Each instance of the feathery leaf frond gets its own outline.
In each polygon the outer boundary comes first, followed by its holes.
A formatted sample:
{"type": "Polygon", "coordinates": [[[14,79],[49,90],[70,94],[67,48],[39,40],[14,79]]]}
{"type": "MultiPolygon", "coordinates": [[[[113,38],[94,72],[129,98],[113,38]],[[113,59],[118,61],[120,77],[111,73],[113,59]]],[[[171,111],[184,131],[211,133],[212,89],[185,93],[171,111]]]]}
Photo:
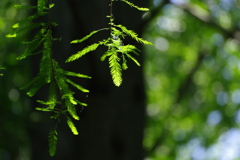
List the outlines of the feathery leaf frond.
{"type": "Polygon", "coordinates": [[[86,47],[82,50],[71,56],[66,60],[66,62],[70,62],[78,59],[84,55],[92,51],[96,50],[99,45],[99,43],[95,43],[91,45],[87,47],[86,47]]]}
{"type": "Polygon", "coordinates": [[[90,91],[86,89],[79,85],[68,79],[66,79],[66,83],[67,82],[78,89],[79,90],[86,93],[90,91]]]}
{"type": "Polygon", "coordinates": [[[49,143],[49,152],[50,156],[54,156],[56,151],[58,137],[57,139],[57,131],[56,130],[52,130],[52,132],[51,130],[48,137],[49,143]]]}
{"type": "Polygon", "coordinates": [[[35,6],[28,6],[18,5],[14,5],[15,8],[20,9],[34,9],[38,7],[35,6]]]}
{"type": "Polygon", "coordinates": [[[50,83],[49,89],[49,93],[48,102],[50,102],[50,104],[48,104],[50,109],[54,109],[57,103],[61,103],[57,101],[57,87],[55,82],[53,79],[52,83],[50,83]]]}
{"type": "Polygon", "coordinates": [[[125,53],[132,53],[130,52],[137,54],[135,55],[140,55],[135,51],[141,51],[139,49],[132,45],[127,45],[123,46],[119,46],[118,49],[120,52],[125,53]]]}
{"type": "Polygon", "coordinates": [[[39,75],[35,78],[34,78],[32,82],[30,82],[32,85],[30,89],[27,93],[27,95],[31,97],[34,96],[39,89],[40,88],[45,84],[46,84],[46,83],[43,76],[39,75]]]}
{"type": "MultiPolygon", "coordinates": [[[[17,60],[20,60],[26,58],[28,56],[35,54],[37,54],[33,52],[44,42],[45,38],[43,37],[42,36],[42,31],[39,31],[39,32],[34,35],[36,36],[34,36],[32,41],[28,42],[25,42],[26,45],[27,43],[27,48],[25,50],[23,54],[18,57],[17,56],[17,60]]],[[[38,52],[36,53],[40,53],[42,52],[38,52]]],[[[45,29],[44,30],[45,32],[45,29]]]]}
{"type": "MultiPolygon", "coordinates": [[[[29,56],[41,53],[42,57],[40,63],[39,72],[37,76],[29,83],[21,89],[28,88],[30,89],[27,93],[30,97],[34,96],[39,89],[44,85],[48,83],[49,91],[47,101],[37,100],[37,102],[43,105],[48,105],[44,108],[37,107],[36,110],[55,113],[50,118],[57,120],[57,123],[54,129],[50,131],[48,138],[49,138],[49,152],[50,156],[54,156],[56,151],[57,141],[57,133],[56,129],[61,116],[63,115],[67,116],[67,123],[74,135],[78,134],[77,130],[72,121],[67,115],[67,114],[71,115],[73,119],[78,120],[80,119],[76,111],[76,105],[88,106],[85,104],[74,98],[74,94],[69,87],[70,84],[78,89],[83,92],[89,92],[88,90],[77,84],[69,79],[66,78],[66,76],[73,76],[81,78],[92,78],[88,76],[83,74],[63,70],[59,65],[57,61],[52,58],[52,43],[56,40],[60,40],[57,38],[52,38],[52,26],[57,26],[57,23],[49,21],[47,22],[32,22],[36,19],[47,14],[49,14],[47,19],[51,20],[50,9],[55,5],[52,3],[48,3],[48,0],[37,0],[37,6],[26,6],[16,5],[15,8],[30,9],[36,9],[36,12],[28,17],[19,22],[12,25],[13,30],[15,31],[14,34],[9,34],[5,36],[11,38],[18,36],[17,35],[20,33],[28,32],[34,29],[38,30],[31,40],[22,43],[26,45],[25,51],[16,59],[20,60],[25,58],[29,56]],[[58,101],[58,98],[61,99],[61,102],[58,101]]],[[[89,52],[94,50],[100,45],[104,44],[104,41],[100,41],[85,48],[77,54],[73,55],[71,61],[76,59],[84,55],[89,52]]],[[[78,40],[78,43],[87,39],[97,32],[101,30],[106,30],[110,28],[104,28],[99,30],[92,32],[81,40],[78,40]]]]}
{"type": "Polygon", "coordinates": [[[148,10],[150,9],[146,8],[139,7],[130,2],[126,0],[120,0],[126,3],[130,6],[135,8],[141,11],[150,11],[148,10]]]}
{"type": "Polygon", "coordinates": [[[68,71],[64,71],[64,74],[68,76],[73,76],[81,78],[87,78],[91,79],[91,77],[83,74],[72,72],[68,71]]]}
{"type": "Polygon", "coordinates": [[[109,58],[109,64],[110,72],[112,76],[113,81],[116,86],[120,86],[122,82],[122,72],[121,65],[119,63],[120,60],[117,54],[117,52],[113,52],[113,53],[109,58]]]}
{"type": "Polygon", "coordinates": [[[125,55],[127,55],[127,57],[131,59],[133,61],[139,66],[140,66],[139,62],[133,57],[131,55],[126,53],[125,55]]]}
{"type": "Polygon", "coordinates": [[[79,120],[80,119],[76,112],[76,110],[75,106],[71,103],[70,104],[67,100],[67,103],[68,107],[67,105],[68,111],[72,117],[76,120],[79,120]]]}
{"type": "Polygon", "coordinates": [[[149,45],[152,45],[152,43],[147,41],[143,39],[138,37],[138,34],[131,30],[128,30],[125,26],[119,25],[115,25],[120,28],[121,28],[121,30],[125,33],[130,36],[138,42],[149,45]]]}
{"type": "Polygon", "coordinates": [[[47,0],[38,0],[37,9],[38,9],[38,13],[42,14],[43,12],[46,8],[47,4],[47,0]]]}
{"type": "Polygon", "coordinates": [[[104,61],[106,58],[107,57],[113,54],[111,53],[113,52],[107,51],[101,56],[100,60],[101,58],[101,61],[104,61]]]}
{"type": "Polygon", "coordinates": [[[67,123],[69,127],[74,135],[78,135],[78,132],[73,122],[70,117],[66,116],[67,118],[67,123]]]}
{"type": "Polygon", "coordinates": [[[76,99],[75,100],[79,105],[83,106],[87,106],[87,104],[79,101],[76,99]]]}
{"type": "Polygon", "coordinates": [[[109,28],[103,28],[101,29],[92,31],[90,34],[80,39],[71,41],[71,43],[80,43],[86,40],[92,36],[93,35],[97,33],[102,30],[106,30],[109,28]]]}
{"type": "MultiPolygon", "coordinates": [[[[35,110],[47,112],[51,112],[52,110],[48,108],[40,108],[38,107],[34,109],[37,109],[35,110]]],[[[42,104],[45,102],[38,100],[37,102],[41,103],[42,104]]]]}

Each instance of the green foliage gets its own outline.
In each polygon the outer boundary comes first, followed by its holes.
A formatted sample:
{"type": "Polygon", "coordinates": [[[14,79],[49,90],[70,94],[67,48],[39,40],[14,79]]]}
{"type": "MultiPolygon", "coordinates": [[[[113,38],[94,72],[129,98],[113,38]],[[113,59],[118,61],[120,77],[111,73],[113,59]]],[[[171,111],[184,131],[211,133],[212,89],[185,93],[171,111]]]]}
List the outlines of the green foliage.
{"type": "Polygon", "coordinates": [[[122,71],[120,63],[119,65],[120,58],[118,57],[117,52],[113,50],[110,56],[109,57],[109,64],[110,72],[112,76],[113,81],[116,86],[120,86],[122,82],[122,71]]]}
{"type": "Polygon", "coordinates": [[[119,27],[122,31],[124,33],[128,35],[138,42],[141,43],[148,45],[152,45],[152,43],[147,41],[143,39],[138,37],[137,33],[133,32],[135,31],[129,30],[125,27],[121,25],[115,25],[113,26],[119,27]]]}
{"type": "MultiPolygon", "coordinates": [[[[13,33],[5,36],[9,38],[14,38],[23,33],[33,32],[33,28],[36,32],[31,40],[22,42],[26,47],[25,51],[17,57],[17,60],[21,60],[30,56],[38,54],[41,54],[41,60],[39,66],[39,72],[36,77],[31,80],[28,84],[22,87],[22,89],[28,89],[27,95],[31,97],[35,95],[44,85],[48,85],[48,97],[46,101],[40,100],[36,101],[46,107],[37,107],[35,110],[47,112],[51,112],[54,114],[50,118],[56,120],[56,125],[54,129],[50,131],[48,138],[49,138],[49,152],[50,156],[54,156],[56,151],[57,141],[57,126],[62,116],[66,116],[68,126],[74,135],[78,135],[78,131],[73,122],[72,119],[78,120],[80,119],[76,111],[76,106],[78,105],[87,106],[87,104],[81,102],[74,97],[74,92],[70,89],[70,85],[85,93],[90,91],[69,79],[68,76],[72,76],[82,78],[92,78],[86,75],[65,70],[61,68],[57,61],[53,59],[53,54],[52,45],[54,41],[59,39],[52,37],[52,27],[58,26],[55,22],[51,22],[51,10],[54,6],[50,0],[38,0],[36,6],[29,6],[15,5],[16,8],[21,9],[32,9],[36,12],[19,22],[12,25],[13,33]],[[43,21],[39,22],[39,17],[48,19],[48,21],[43,21]]],[[[133,31],[121,25],[115,25],[112,13],[107,16],[109,19],[109,27],[93,31],[85,37],[71,42],[73,44],[85,41],[100,31],[106,30],[110,30],[110,34],[109,37],[98,42],[90,45],[68,58],[65,62],[70,62],[78,59],[88,53],[97,49],[101,45],[107,47],[107,51],[102,55],[101,60],[103,61],[108,57],[110,72],[113,82],[116,86],[120,86],[122,82],[122,70],[126,70],[128,68],[127,63],[127,59],[131,60],[139,66],[140,66],[139,62],[135,59],[131,53],[138,55],[139,50],[133,45],[124,45],[122,41],[125,36],[129,36],[138,42],[149,45],[151,43],[141,38],[133,31]]],[[[146,8],[141,8],[126,0],[121,0],[125,3],[139,10],[148,11],[146,8]]],[[[110,11],[112,11],[112,2],[115,0],[111,0],[110,11]]]]}
{"type": "Polygon", "coordinates": [[[49,0],[38,0],[37,9],[38,9],[38,13],[42,14],[46,8],[48,1],[49,0]]]}
{"type": "Polygon", "coordinates": [[[78,59],[84,55],[92,51],[96,50],[99,45],[98,43],[95,43],[91,45],[87,47],[86,47],[82,50],[71,56],[66,60],[66,62],[70,62],[78,59]]]}
{"type": "MultiPolygon", "coordinates": [[[[109,19],[109,26],[110,27],[92,31],[91,33],[81,39],[78,40],[74,40],[70,43],[80,43],[86,40],[95,34],[102,30],[110,30],[110,34],[108,38],[98,42],[86,47],[80,51],[75,54],[74,54],[67,59],[66,62],[70,62],[76,60],[80,58],[86,54],[97,49],[99,45],[103,45],[107,47],[108,48],[106,52],[101,56],[101,60],[104,61],[108,56],[109,62],[110,74],[111,74],[113,82],[116,86],[120,86],[122,82],[122,69],[125,70],[128,68],[127,63],[127,58],[131,60],[137,64],[139,66],[140,66],[139,62],[129,53],[135,53],[133,54],[138,55],[139,50],[133,45],[127,44],[129,45],[124,45],[122,41],[123,38],[128,35],[129,36],[138,42],[141,43],[148,45],[152,45],[152,43],[138,37],[137,33],[131,30],[128,30],[125,26],[119,25],[115,25],[114,23],[114,19],[112,13],[106,17],[110,18],[109,19]]],[[[148,10],[147,8],[141,8],[128,1],[124,0],[122,0],[122,1],[135,8],[139,10],[145,11],[149,11],[148,10]]],[[[112,2],[115,0],[112,0],[110,5],[110,13],[112,10],[112,2]]]]}
{"type": "Polygon", "coordinates": [[[74,135],[78,135],[78,132],[72,120],[67,116],[67,123],[69,127],[74,135]]]}
{"type": "Polygon", "coordinates": [[[49,139],[49,152],[50,156],[54,156],[56,151],[57,141],[58,140],[57,135],[57,131],[55,130],[53,130],[49,132],[48,141],[49,139]]]}
{"type": "MultiPolygon", "coordinates": [[[[130,6],[135,8],[141,11],[150,11],[148,10],[150,9],[146,8],[139,7],[130,2],[126,0],[119,0],[122,1],[129,5],[130,6]]],[[[116,1],[117,1],[118,0],[116,0],[116,1]]]]}
{"type": "Polygon", "coordinates": [[[105,28],[101,29],[92,31],[89,35],[88,35],[82,38],[83,39],[75,40],[71,41],[72,45],[74,43],[80,43],[86,40],[92,36],[93,35],[97,33],[102,30],[106,30],[109,28],[105,28]]]}
{"type": "MultiPolygon", "coordinates": [[[[42,56],[40,63],[39,72],[37,76],[30,82],[21,89],[28,89],[27,95],[31,97],[35,95],[43,85],[48,85],[49,88],[47,101],[38,100],[37,102],[47,107],[42,108],[39,107],[35,110],[47,112],[52,112],[54,115],[49,118],[54,119],[59,123],[61,116],[66,116],[68,125],[74,134],[77,135],[78,133],[76,128],[72,120],[68,115],[71,115],[72,119],[78,120],[80,119],[76,112],[76,105],[82,105],[87,106],[87,104],[81,102],[74,97],[74,92],[71,91],[69,84],[83,92],[90,92],[78,84],[70,80],[67,76],[83,78],[92,78],[88,76],[83,74],[63,70],[60,66],[57,61],[53,59],[52,42],[57,39],[52,38],[52,32],[51,28],[58,25],[54,22],[49,21],[47,22],[31,22],[39,17],[46,16],[50,16],[51,9],[55,4],[48,4],[48,0],[38,0],[38,5],[33,7],[17,5],[14,7],[21,9],[37,9],[36,13],[17,23],[12,26],[16,33],[6,35],[9,38],[15,38],[18,34],[26,32],[30,32],[34,29],[38,30],[31,40],[23,43],[26,47],[25,51],[21,55],[16,58],[20,60],[32,55],[41,54],[42,56]]],[[[56,132],[57,124],[54,130],[50,131],[49,136],[49,152],[50,156],[54,156],[56,150],[57,140],[57,130],[56,132]]]]}

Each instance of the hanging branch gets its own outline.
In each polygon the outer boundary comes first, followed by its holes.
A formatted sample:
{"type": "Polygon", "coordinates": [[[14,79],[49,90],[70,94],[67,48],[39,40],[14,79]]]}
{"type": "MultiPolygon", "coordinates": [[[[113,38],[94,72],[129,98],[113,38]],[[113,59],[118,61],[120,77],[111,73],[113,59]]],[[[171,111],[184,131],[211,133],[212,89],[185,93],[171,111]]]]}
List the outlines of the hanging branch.
{"type": "MultiPolygon", "coordinates": [[[[120,86],[122,82],[122,70],[126,70],[128,68],[127,64],[127,60],[129,59],[133,61],[136,65],[140,66],[139,62],[137,61],[131,53],[137,55],[140,50],[133,45],[129,44],[127,45],[123,45],[125,44],[121,41],[126,37],[124,36],[129,36],[135,40],[136,41],[140,43],[151,45],[152,45],[152,43],[138,37],[137,33],[133,31],[126,28],[125,26],[121,25],[117,25],[114,23],[113,10],[113,1],[115,0],[110,0],[109,7],[109,15],[106,17],[110,19],[109,20],[108,27],[97,30],[92,31],[90,34],[80,39],[72,41],[71,43],[81,43],[100,31],[107,30],[109,30],[109,37],[98,42],[90,45],[86,47],[69,57],[66,61],[66,62],[70,62],[76,60],[80,58],[84,55],[90,52],[95,50],[101,45],[105,46],[107,47],[107,51],[101,56],[101,60],[103,61],[108,57],[110,72],[113,82],[116,86],[120,86]]],[[[120,1],[124,2],[130,6],[135,8],[141,11],[148,11],[148,9],[146,8],[141,8],[126,0],[122,0],[120,1]]]]}
{"type": "Polygon", "coordinates": [[[67,121],[66,121],[70,129],[74,135],[78,134],[77,130],[72,120],[72,118],[79,121],[79,117],[76,111],[76,105],[87,106],[87,104],[81,102],[74,97],[74,92],[70,89],[69,84],[83,92],[90,92],[78,84],[70,80],[67,76],[73,76],[81,78],[92,78],[88,76],[78,73],[67,71],[61,68],[56,60],[54,60],[53,55],[52,43],[58,39],[52,37],[52,27],[58,26],[56,23],[51,21],[51,9],[55,6],[50,0],[38,0],[37,6],[27,6],[15,5],[16,8],[23,9],[37,9],[36,13],[17,23],[11,27],[16,31],[12,34],[9,34],[5,37],[14,38],[19,34],[25,32],[30,32],[34,29],[38,29],[37,33],[33,36],[32,40],[22,43],[26,45],[25,51],[16,59],[20,60],[32,55],[43,54],[39,66],[39,72],[37,76],[29,83],[21,89],[29,89],[27,93],[30,97],[34,96],[40,88],[44,85],[49,84],[49,92],[47,101],[37,100],[37,102],[43,105],[47,106],[43,108],[37,107],[36,110],[47,112],[51,112],[54,114],[50,118],[56,120],[56,124],[54,128],[50,131],[48,138],[49,138],[49,152],[50,156],[54,156],[56,151],[57,141],[57,127],[61,117],[65,116],[67,121]],[[37,19],[44,16],[48,16],[48,21],[38,22],[32,22],[37,19]]]}

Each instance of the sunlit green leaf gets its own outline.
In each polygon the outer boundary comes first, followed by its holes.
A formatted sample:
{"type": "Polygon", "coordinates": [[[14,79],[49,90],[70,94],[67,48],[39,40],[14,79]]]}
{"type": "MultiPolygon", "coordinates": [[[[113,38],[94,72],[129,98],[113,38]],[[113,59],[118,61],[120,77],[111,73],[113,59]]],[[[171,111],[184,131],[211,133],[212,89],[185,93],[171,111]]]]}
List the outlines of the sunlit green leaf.
{"type": "Polygon", "coordinates": [[[77,129],[72,121],[70,117],[66,116],[67,118],[67,123],[69,127],[74,135],[78,135],[78,133],[77,129]]]}

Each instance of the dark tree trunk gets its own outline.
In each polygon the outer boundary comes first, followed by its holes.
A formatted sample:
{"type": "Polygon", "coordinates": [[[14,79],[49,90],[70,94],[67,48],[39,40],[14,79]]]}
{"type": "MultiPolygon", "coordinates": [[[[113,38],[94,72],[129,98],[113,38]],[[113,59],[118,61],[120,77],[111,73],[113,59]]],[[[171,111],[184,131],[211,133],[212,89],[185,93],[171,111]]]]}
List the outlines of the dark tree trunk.
{"type": "MultiPolygon", "coordinates": [[[[84,47],[107,37],[110,32],[104,31],[95,35],[83,44],[72,45],[69,43],[71,40],[78,39],[90,33],[91,31],[106,27],[108,26],[108,20],[106,17],[109,13],[109,0],[58,0],[53,10],[53,18],[59,25],[54,31],[55,38],[62,37],[62,42],[56,42],[54,48],[54,56],[65,69],[89,75],[93,78],[89,80],[75,79],[73,80],[91,91],[86,99],[86,94],[79,93],[75,95],[79,100],[84,101],[85,99],[88,104],[80,114],[80,121],[74,121],[79,131],[79,136],[74,136],[68,128],[63,118],[59,131],[59,139],[58,148],[55,157],[51,158],[47,155],[47,136],[46,132],[32,130],[33,151],[32,160],[45,160],[49,159],[64,160],[71,160],[75,159],[82,160],[139,160],[143,159],[143,152],[142,145],[145,115],[145,97],[143,79],[142,67],[138,67],[132,62],[128,60],[129,69],[123,72],[123,84],[119,87],[115,87],[111,78],[108,65],[108,61],[101,62],[100,57],[107,49],[99,47],[96,52],[92,52],[78,60],[67,64],[63,63],[66,58],[84,47]],[[46,141],[41,147],[45,148],[38,148],[42,141],[46,141]]],[[[138,31],[142,21],[141,17],[143,13],[129,6],[122,2],[114,2],[114,8],[113,12],[116,24],[121,24],[132,30],[138,31]]],[[[147,6],[147,0],[144,1],[130,0],[138,6],[147,6]]],[[[141,47],[133,41],[127,38],[125,44],[131,43],[138,46],[139,50],[141,47]]],[[[137,59],[142,63],[142,52],[137,59]]]]}

